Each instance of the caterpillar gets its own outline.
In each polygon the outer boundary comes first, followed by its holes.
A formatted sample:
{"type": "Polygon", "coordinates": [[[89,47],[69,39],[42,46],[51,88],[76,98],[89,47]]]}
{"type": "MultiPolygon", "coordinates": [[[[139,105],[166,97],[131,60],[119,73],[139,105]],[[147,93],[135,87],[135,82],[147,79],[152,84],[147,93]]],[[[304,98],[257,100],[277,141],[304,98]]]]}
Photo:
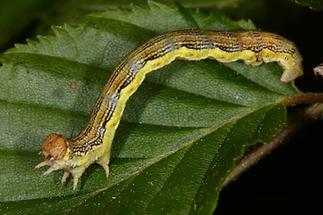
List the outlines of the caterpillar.
{"type": "Polygon", "coordinates": [[[102,166],[108,178],[109,173],[109,165],[112,143],[127,101],[131,95],[135,92],[144,80],[146,75],[150,72],[158,69],[170,63],[178,58],[189,60],[200,60],[208,58],[214,59],[220,62],[229,62],[241,60],[245,63],[255,66],[265,62],[276,62],[281,66],[283,71],[280,80],[284,82],[292,81],[303,74],[302,61],[302,57],[294,44],[290,41],[276,34],[251,30],[234,32],[232,31],[207,31],[187,29],[166,33],[155,37],[147,41],[134,50],[123,60],[118,65],[114,70],[103,89],[94,106],[91,115],[88,125],[74,138],[66,138],[58,134],[51,134],[45,138],[41,146],[41,150],[44,160],[35,167],[38,168],[49,166],[49,168],[42,174],[46,176],[54,171],[62,169],[64,173],[61,179],[62,184],[71,174],[73,179],[73,190],[75,190],[79,180],[83,173],[91,164],[96,163],[102,166]]]}

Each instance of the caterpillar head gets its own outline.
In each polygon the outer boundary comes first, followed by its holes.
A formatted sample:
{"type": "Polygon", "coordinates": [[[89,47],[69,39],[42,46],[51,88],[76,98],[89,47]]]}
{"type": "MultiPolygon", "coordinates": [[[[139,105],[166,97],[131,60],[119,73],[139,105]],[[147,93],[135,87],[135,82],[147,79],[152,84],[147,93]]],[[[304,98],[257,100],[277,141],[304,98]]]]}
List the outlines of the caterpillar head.
{"type": "Polygon", "coordinates": [[[67,139],[62,136],[58,134],[50,134],[50,135],[46,137],[41,146],[41,152],[45,160],[62,160],[66,154],[68,147],[69,143],[67,139]]]}
{"type": "Polygon", "coordinates": [[[42,174],[46,176],[48,175],[55,170],[64,169],[64,175],[62,179],[62,182],[66,182],[65,181],[69,174],[69,168],[68,162],[71,158],[71,153],[68,147],[69,143],[68,139],[67,139],[60,135],[56,134],[50,134],[50,135],[46,137],[41,146],[41,154],[43,155],[44,161],[35,166],[35,168],[40,168],[45,166],[49,166],[49,169],[42,174]]]}
{"type": "MultiPolygon", "coordinates": [[[[61,179],[61,183],[65,183],[67,178],[72,174],[73,180],[73,190],[75,190],[79,179],[85,170],[90,164],[94,162],[92,154],[88,154],[90,157],[73,155],[72,151],[69,149],[72,144],[71,140],[68,139],[58,134],[51,134],[46,137],[41,146],[41,154],[43,155],[44,161],[35,166],[35,168],[40,168],[46,166],[50,166],[43,174],[45,177],[54,171],[63,169],[64,173],[61,179]],[[78,164],[79,161],[82,164],[78,164]]],[[[104,162],[104,167],[108,175],[108,162],[104,162]]]]}

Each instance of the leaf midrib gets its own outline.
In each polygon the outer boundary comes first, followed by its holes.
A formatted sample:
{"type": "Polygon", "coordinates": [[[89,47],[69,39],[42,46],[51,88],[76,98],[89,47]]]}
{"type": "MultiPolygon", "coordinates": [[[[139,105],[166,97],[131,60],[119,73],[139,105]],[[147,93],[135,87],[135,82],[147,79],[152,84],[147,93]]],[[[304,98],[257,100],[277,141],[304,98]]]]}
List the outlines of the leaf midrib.
{"type": "MultiPolygon", "coordinates": [[[[171,151],[170,151],[164,155],[155,157],[153,159],[147,158],[145,159],[150,159],[151,161],[149,165],[147,165],[134,173],[127,176],[115,183],[111,184],[111,186],[98,189],[92,192],[87,193],[83,194],[87,196],[82,196],[83,200],[78,204],[74,206],[73,207],[73,208],[77,207],[82,204],[87,200],[97,195],[102,192],[104,192],[108,190],[115,185],[129,179],[132,181],[144,171],[151,166],[172,155],[182,149],[191,147],[192,145],[200,139],[209,135],[214,132],[218,129],[222,127],[231,122],[235,121],[235,119],[231,119],[226,122],[225,124],[224,122],[222,126],[218,126],[211,128],[206,128],[202,130],[209,130],[209,132],[207,132],[203,135],[200,135],[186,144],[182,144],[178,149],[171,151]],[[130,178],[133,177],[132,179],[130,178]]],[[[248,115],[260,110],[261,108],[254,110],[247,114],[241,114],[240,118],[242,118],[248,115]]],[[[121,190],[118,192],[120,193],[127,189],[130,184],[130,183],[121,190]]],[[[165,179],[167,180],[163,183],[163,186],[158,190],[162,190],[162,189],[166,183],[165,182],[169,179],[165,179]]],[[[262,121],[266,118],[267,112],[266,113],[263,117],[262,121]]],[[[144,209],[148,207],[149,203],[145,205],[144,209]]],[[[230,133],[229,131],[226,135],[226,136],[225,140],[230,133]]],[[[159,191],[154,194],[154,196],[158,195],[159,191]]],[[[149,202],[153,200],[153,198],[150,198],[149,202]]],[[[268,105],[262,108],[270,107],[268,105]]],[[[176,164],[176,166],[181,162],[183,161],[181,160],[180,162],[176,164]]],[[[171,173],[167,178],[171,177],[171,173]]],[[[197,189],[195,193],[197,193],[199,189],[197,189]]],[[[224,178],[220,180],[223,182],[224,178]]]]}
{"type": "MultiPolygon", "coordinates": [[[[146,157],[142,159],[148,159],[152,161],[150,165],[141,169],[133,174],[130,174],[126,177],[119,181],[111,184],[110,185],[109,187],[105,187],[92,192],[86,193],[88,194],[92,194],[94,195],[100,192],[102,192],[119,183],[126,180],[135,175],[140,173],[146,169],[148,167],[162,160],[163,159],[168,157],[172,155],[182,149],[186,147],[190,147],[192,145],[197,141],[211,134],[217,130],[232,122],[236,121],[242,118],[258,111],[262,109],[270,107],[278,104],[280,103],[273,103],[273,104],[265,106],[261,108],[252,110],[247,113],[241,114],[230,119],[217,126],[213,127],[206,128],[202,128],[199,130],[203,130],[208,131],[203,134],[199,135],[196,136],[186,143],[180,145],[174,148],[174,150],[171,150],[164,154],[159,156],[148,158],[146,157]]],[[[131,159],[133,158],[128,158],[131,159]]]]}

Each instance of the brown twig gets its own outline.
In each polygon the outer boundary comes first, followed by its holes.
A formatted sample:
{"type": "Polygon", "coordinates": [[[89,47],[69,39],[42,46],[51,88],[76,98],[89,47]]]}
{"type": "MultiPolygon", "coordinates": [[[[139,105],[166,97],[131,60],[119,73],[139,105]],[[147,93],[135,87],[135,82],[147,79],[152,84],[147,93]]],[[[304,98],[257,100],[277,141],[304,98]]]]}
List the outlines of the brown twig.
{"type": "Polygon", "coordinates": [[[323,103],[323,93],[303,93],[301,94],[287,98],[283,103],[284,104],[288,106],[296,105],[301,104],[310,104],[319,103],[323,103]]]}

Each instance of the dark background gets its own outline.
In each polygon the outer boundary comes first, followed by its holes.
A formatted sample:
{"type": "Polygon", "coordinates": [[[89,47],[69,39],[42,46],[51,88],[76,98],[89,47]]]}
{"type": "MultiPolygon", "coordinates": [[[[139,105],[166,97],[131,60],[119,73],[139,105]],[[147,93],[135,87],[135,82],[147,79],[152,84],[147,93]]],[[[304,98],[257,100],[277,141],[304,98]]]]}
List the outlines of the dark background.
{"type": "Polygon", "coordinates": [[[224,215],[229,214],[246,214],[250,215],[257,214],[267,215],[280,214],[322,214],[322,178],[321,174],[322,166],[322,144],[321,142],[322,122],[316,122],[311,125],[304,128],[296,135],[285,144],[281,146],[264,159],[244,173],[235,181],[222,190],[220,196],[216,214],[224,215]]]}

